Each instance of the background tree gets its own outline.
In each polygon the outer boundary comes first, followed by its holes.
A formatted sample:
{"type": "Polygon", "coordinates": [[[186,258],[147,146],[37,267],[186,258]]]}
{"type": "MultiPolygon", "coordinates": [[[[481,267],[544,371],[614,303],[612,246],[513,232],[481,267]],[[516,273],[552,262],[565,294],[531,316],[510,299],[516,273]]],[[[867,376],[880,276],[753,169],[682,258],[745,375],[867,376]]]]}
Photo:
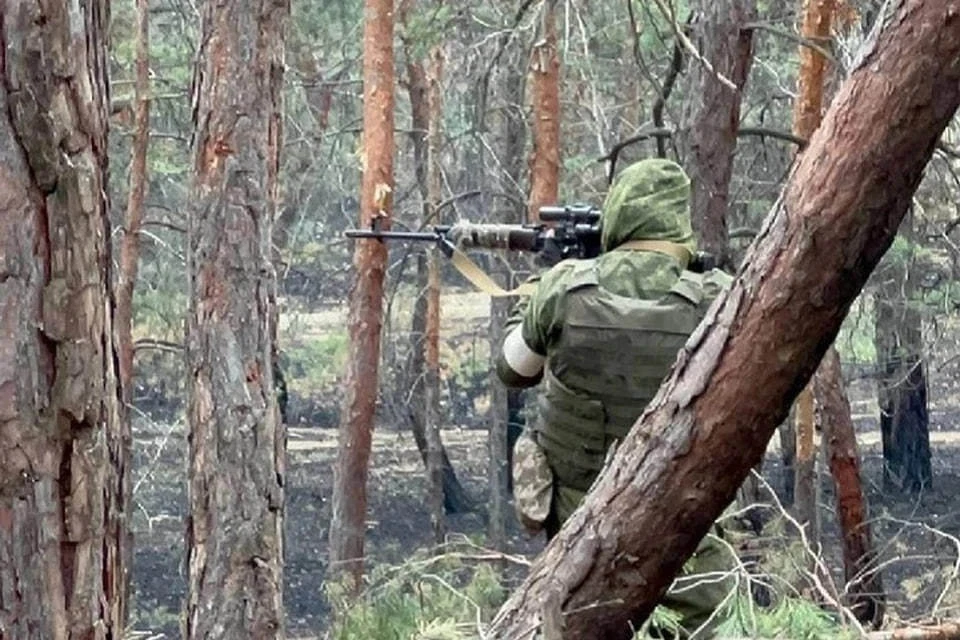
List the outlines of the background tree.
{"type": "Polygon", "coordinates": [[[119,373],[124,402],[129,404],[132,392],[134,349],[132,333],[134,288],[136,283],[140,251],[140,235],[143,224],[147,183],[147,157],[150,131],[149,24],[149,8],[147,0],[136,0],[136,46],[135,81],[133,99],[133,134],[126,213],[120,251],[117,290],[117,332],[119,373]]]}
{"type": "Polygon", "coordinates": [[[274,342],[276,334],[275,277],[271,262],[272,225],[278,202],[278,179],[282,138],[282,98],[284,31],[289,12],[287,2],[252,0],[225,4],[210,0],[203,7],[202,41],[194,77],[195,110],[193,203],[188,220],[188,267],[190,306],[188,315],[186,361],[189,394],[190,454],[188,497],[190,508],[187,524],[188,582],[184,633],[187,638],[282,638],[284,626],[282,601],[285,440],[274,386],[274,342]]]}
{"type": "MultiPolygon", "coordinates": [[[[364,543],[367,501],[366,484],[376,403],[386,246],[375,240],[362,240],[357,243],[354,258],[356,280],[350,298],[349,324],[351,333],[344,388],[344,396],[329,539],[329,560],[331,570],[336,573],[345,572],[352,581],[352,588],[359,589],[363,570],[364,543]]],[[[360,225],[368,228],[375,219],[385,229],[389,229],[392,209],[394,136],[393,5],[392,0],[365,0],[363,69],[364,82],[361,204],[360,225]]]]}
{"type": "Polygon", "coordinates": [[[875,340],[880,377],[878,383],[878,396],[884,460],[884,487],[888,490],[903,490],[916,493],[929,488],[933,479],[930,447],[926,371],[923,342],[923,320],[922,305],[918,299],[919,285],[924,273],[918,257],[914,216],[908,216],[901,227],[899,242],[884,269],[885,276],[875,301],[875,340]]]}
{"type": "Polygon", "coordinates": [[[539,221],[539,207],[556,203],[558,199],[561,162],[560,157],[560,64],[557,49],[556,14],[556,0],[544,0],[541,9],[541,29],[540,36],[532,51],[531,62],[532,142],[533,148],[530,160],[530,189],[527,219],[532,222],[539,221]]]}
{"type": "Polygon", "coordinates": [[[109,199],[106,192],[109,91],[105,58],[110,7],[108,2],[92,1],[72,8],[27,1],[4,3],[0,9],[4,62],[0,95],[6,108],[0,121],[0,145],[4,160],[0,181],[3,275],[0,285],[0,401],[3,414],[0,459],[0,635],[9,639],[121,637],[125,630],[129,563],[129,436],[121,404],[113,338],[114,314],[109,253],[109,199]]]}
{"type": "MultiPolygon", "coordinates": [[[[807,141],[819,125],[825,105],[824,90],[827,67],[827,61],[821,52],[812,48],[811,44],[820,47],[829,42],[835,5],[834,0],[803,0],[801,10],[801,36],[807,40],[800,47],[797,97],[794,103],[793,134],[807,141]]],[[[795,489],[796,509],[799,522],[806,525],[808,538],[815,544],[819,541],[820,527],[818,516],[818,484],[816,476],[815,409],[814,384],[812,380],[799,395],[796,402],[795,429],[796,444],[795,489]]],[[[842,381],[838,379],[823,382],[828,385],[842,385],[842,381]]],[[[839,368],[831,368],[824,372],[839,373],[839,368]]]]}
{"type": "Polygon", "coordinates": [[[753,59],[753,31],[744,27],[755,20],[757,11],[755,0],[731,0],[724,2],[703,1],[692,5],[691,40],[697,48],[686,66],[687,81],[682,119],[679,130],[684,169],[690,174],[693,190],[691,200],[692,221],[701,247],[716,256],[719,264],[732,271],[733,262],[729,255],[727,214],[743,94],[753,59]]]}

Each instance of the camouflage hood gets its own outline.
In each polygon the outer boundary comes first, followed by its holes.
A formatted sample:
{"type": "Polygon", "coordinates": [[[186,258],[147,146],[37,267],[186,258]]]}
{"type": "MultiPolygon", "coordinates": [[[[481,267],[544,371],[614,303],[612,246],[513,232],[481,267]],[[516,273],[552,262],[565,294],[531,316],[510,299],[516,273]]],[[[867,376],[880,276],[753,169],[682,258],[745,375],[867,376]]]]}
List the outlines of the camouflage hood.
{"type": "Polygon", "coordinates": [[[630,240],[666,240],[682,245],[692,253],[697,249],[691,227],[689,202],[690,196],[690,180],[680,166],[672,161],[661,159],[645,159],[629,166],[620,173],[610,190],[603,206],[601,242],[603,251],[609,251],[630,240]]]}

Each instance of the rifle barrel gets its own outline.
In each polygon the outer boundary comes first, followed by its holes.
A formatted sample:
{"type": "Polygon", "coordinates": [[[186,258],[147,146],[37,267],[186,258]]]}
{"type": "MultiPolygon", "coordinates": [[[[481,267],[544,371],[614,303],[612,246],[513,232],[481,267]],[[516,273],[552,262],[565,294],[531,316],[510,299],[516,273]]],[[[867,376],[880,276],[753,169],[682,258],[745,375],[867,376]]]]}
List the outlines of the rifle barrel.
{"type": "Polygon", "coordinates": [[[441,236],[438,232],[421,232],[399,231],[385,231],[361,229],[350,229],[345,231],[345,236],[353,238],[366,238],[387,239],[406,240],[429,241],[438,241],[441,236]]]}

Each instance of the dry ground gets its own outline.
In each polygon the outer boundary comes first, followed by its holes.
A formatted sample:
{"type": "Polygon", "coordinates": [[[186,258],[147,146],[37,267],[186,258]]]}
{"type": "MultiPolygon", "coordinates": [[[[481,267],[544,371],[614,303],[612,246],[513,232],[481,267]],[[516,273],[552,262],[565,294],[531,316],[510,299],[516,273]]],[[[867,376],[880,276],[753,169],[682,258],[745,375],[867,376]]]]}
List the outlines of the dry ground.
{"type": "MultiPolygon", "coordinates": [[[[881,493],[878,433],[862,433],[865,486],[875,520],[874,531],[886,569],[885,579],[894,617],[910,618],[926,614],[951,579],[958,554],[960,518],[960,431],[935,432],[935,486],[919,498],[881,493]]],[[[145,423],[138,427],[135,504],[135,628],[164,634],[167,639],[179,637],[179,612],[184,593],[183,542],[185,443],[180,429],[145,423]]],[[[290,636],[321,634],[326,625],[328,611],[322,597],[336,433],[331,430],[292,428],[289,439],[289,461],[287,481],[285,596],[290,636]]],[[[368,523],[368,548],[372,563],[394,563],[407,559],[412,549],[430,543],[429,521],[424,507],[422,469],[411,435],[382,430],[375,435],[370,484],[371,519],[368,523]]],[[[473,495],[485,499],[486,448],[484,431],[448,430],[442,435],[461,478],[473,495]]],[[[825,490],[820,503],[827,563],[839,574],[837,534],[830,492],[825,490]]],[[[479,514],[452,517],[449,530],[481,539],[486,524],[479,514]]],[[[511,552],[534,555],[542,545],[520,533],[510,519],[511,552]]],[[[960,594],[949,588],[940,610],[941,615],[960,615],[960,594]]],[[[776,456],[771,454],[765,475],[774,487],[779,486],[780,474],[776,456]]]]}

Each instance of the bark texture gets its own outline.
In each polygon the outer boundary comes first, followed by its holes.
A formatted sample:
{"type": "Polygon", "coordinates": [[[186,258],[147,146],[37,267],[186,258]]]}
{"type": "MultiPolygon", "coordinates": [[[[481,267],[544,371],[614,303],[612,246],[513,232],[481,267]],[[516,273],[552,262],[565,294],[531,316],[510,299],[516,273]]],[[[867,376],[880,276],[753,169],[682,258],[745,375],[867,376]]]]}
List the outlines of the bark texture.
{"type": "Polygon", "coordinates": [[[130,543],[128,534],[129,474],[129,433],[121,406],[113,339],[114,305],[111,292],[109,201],[106,194],[108,105],[107,48],[109,2],[94,0],[75,5],[10,0],[0,5],[0,104],[0,261],[0,555],[0,637],[6,639],[121,639],[125,627],[130,543]]]}
{"type": "Polygon", "coordinates": [[[271,261],[271,233],[278,202],[278,176],[281,141],[284,31],[290,8],[286,0],[244,0],[227,4],[210,0],[203,7],[202,38],[194,78],[194,177],[188,227],[188,271],[190,299],[187,327],[186,355],[190,455],[188,489],[189,512],[187,521],[188,579],[184,634],[186,638],[283,638],[282,581],[285,438],[274,388],[275,276],[271,261]]]}
{"type": "Polygon", "coordinates": [[[120,249],[116,310],[116,327],[119,357],[119,375],[124,403],[130,403],[132,390],[134,350],[132,335],[134,289],[138,272],[140,248],[140,231],[142,226],[147,182],[147,154],[149,142],[150,83],[149,72],[149,11],[148,0],[136,0],[136,45],[134,100],[134,128],[128,184],[129,188],[124,226],[120,249]]]}
{"type": "MultiPolygon", "coordinates": [[[[795,484],[796,511],[798,522],[806,525],[808,538],[814,546],[819,540],[820,529],[817,509],[818,499],[818,488],[816,468],[815,424],[815,403],[814,384],[813,380],[798,396],[796,403],[796,439],[795,484]]],[[[823,55],[810,47],[801,45],[799,49],[798,92],[795,100],[792,133],[802,139],[809,139],[820,123],[824,106],[824,91],[827,69],[827,62],[823,55]]],[[[800,36],[819,45],[829,42],[835,5],[834,0],[802,0],[800,36]]],[[[842,385],[842,379],[823,381],[828,385],[842,385]]],[[[830,413],[837,414],[841,408],[834,405],[830,413]]],[[[833,370],[825,370],[824,375],[833,370]]]]}
{"type": "MultiPolygon", "coordinates": [[[[489,128],[492,138],[491,146],[497,158],[489,164],[497,167],[487,191],[491,193],[511,194],[518,201],[522,201],[523,152],[526,142],[526,128],[522,112],[517,106],[522,103],[524,82],[523,69],[518,49],[508,36],[502,36],[500,64],[491,68],[489,83],[482,86],[481,103],[487,103],[487,89],[491,103],[489,128]]],[[[489,339],[491,358],[489,383],[490,395],[490,408],[488,416],[488,471],[487,534],[490,546],[501,551],[507,548],[506,525],[508,501],[510,451],[508,447],[509,391],[496,375],[495,358],[502,346],[504,324],[514,301],[508,298],[491,298],[489,339]]],[[[486,203],[492,213],[491,222],[518,223],[517,209],[506,198],[500,197],[486,203]]],[[[478,110],[479,118],[486,118],[486,110],[478,110]]],[[[487,123],[481,120],[478,129],[486,129],[487,123]]]]}
{"type": "Polygon", "coordinates": [[[531,68],[533,135],[533,149],[530,161],[530,187],[527,222],[533,223],[539,220],[539,207],[557,203],[559,194],[560,152],[560,101],[559,97],[560,65],[557,48],[556,13],[557,0],[547,0],[543,3],[540,39],[533,49],[531,68]]]}
{"type": "MultiPolygon", "coordinates": [[[[427,253],[427,302],[425,348],[426,377],[425,382],[425,432],[427,443],[427,493],[432,529],[436,543],[443,543],[446,533],[446,524],[444,516],[443,472],[443,451],[441,438],[439,338],[440,332],[440,285],[438,252],[435,248],[427,253]]],[[[440,223],[440,205],[442,197],[441,172],[442,126],[442,98],[443,46],[438,44],[431,50],[429,58],[428,87],[429,122],[427,182],[430,219],[436,223],[440,223]]]]}
{"type": "MultiPolygon", "coordinates": [[[[339,430],[338,455],[335,468],[329,547],[329,570],[334,573],[347,572],[355,590],[361,586],[367,504],[367,475],[377,399],[383,288],[387,254],[386,244],[373,239],[361,239],[356,243],[353,263],[357,276],[350,295],[348,317],[350,341],[344,384],[344,401],[339,430]]],[[[382,218],[382,228],[389,229],[392,207],[394,136],[394,55],[393,50],[394,12],[392,0],[365,0],[363,75],[363,172],[361,188],[360,228],[369,227],[374,218],[382,218]]]]}
{"type": "Polygon", "coordinates": [[[885,607],[881,574],[871,566],[874,558],[866,504],[860,476],[860,459],[848,400],[842,386],[841,361],[835,349],[830,348],[821,363],[814,380],[814,394],[818,400],[819,422],[822,426],[826,456],[834,484],[837,517],[843,533],[844,576],[848,586],[846,603],[862,623],[879,626],[883,619],[885,607]]]}
{"type": "Polygon", "coordinates": [[[703,250],[713,253],[723,268],[731,268],[728,244],[727,213],[729,202],[729,188],[739,127],[742,90],[746,83],[752,62],[753,32],[740,26],[756,19],[756,0],[699,0],[690,7],[696,17],[691,26],[692,38],[698,49],[715,71],[709,71],[701,61],[691,59],[687,64],[687,87],[680,131],[680,145],[685,167],[693,186],[691,205],[693,226],[703,250]],[[717,78],[716,73],[721,74],[739,89],[735,92],[717,78]]]}
{"type": "MultiPolygon", "coordinates": [[[[398,15],[404,29],[401,35],[406,63],[406,76],[401,82],[407,89],[410,101],[412,126],[410,133],[414,154],[414,169],[421,198],[424,224],[437,224],[440,220],[434,216],[431,202],[439,202],[440,196],[430,198],[431,181],[428,177],[429,145],[428,134],[431,128],[431,84],[422,60],[417,57],[416,48],[407,31],[413,4],[411,0],[403,0],[398,7],[398,15]]],[[[417,279],[418,294],[411,319],[411,333],[414,338],[409,359],[408,380],[408,386],[411,407],[407,413],[415,441],[427,472],[428,481],[434,481],[427,431],[426,349],[424,340],[435,331],[427,331],[428,307],[439,290],[430,285],[433,267],[428,265],[427,252],[417,255],[418,262],[417,279]]],[[[445,513],[465,513],[474,509],[474,502],[460,482],[441,439],[439,449],[443,507],[445,513]]],[[[432,393],[440,393],[437,387],[432,393]]],[[[442,106],[438,99],[435,104],[442,106]]],[[[426,252],[434,251],[427,247],[426,252]]],[[[439,180],[438,174],[433,180],[439,180]]]]}
{"type": "Polygon", "coordinates": [[[778,202],[749,251],[732,289],[713,305],[660,390],[577,511],[534,564],[528,577],[499,611],[488,634],[494,638],[525,638],[541,624],[544,611],[563,611],[566,638],[630,638],[632,625],[645,620],[697,543],[733,497],[752,465],[760,460],[775,429],[833,341],[851,304],[890,244],[940,136],[960,104],[960,1],[907,0],[899,7],[878,39],[869,43],[794,170],[778,202]],[[764,394],[756,393],[757,380],[763,380],[764,394]]]}

